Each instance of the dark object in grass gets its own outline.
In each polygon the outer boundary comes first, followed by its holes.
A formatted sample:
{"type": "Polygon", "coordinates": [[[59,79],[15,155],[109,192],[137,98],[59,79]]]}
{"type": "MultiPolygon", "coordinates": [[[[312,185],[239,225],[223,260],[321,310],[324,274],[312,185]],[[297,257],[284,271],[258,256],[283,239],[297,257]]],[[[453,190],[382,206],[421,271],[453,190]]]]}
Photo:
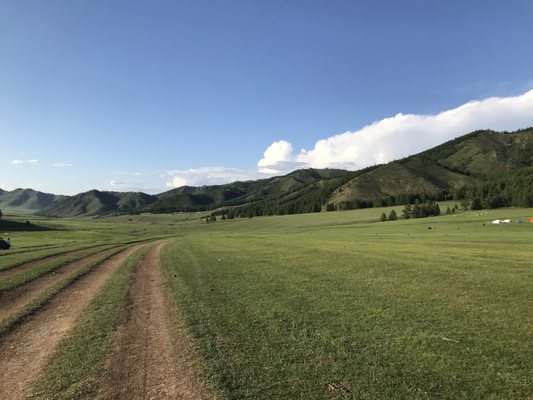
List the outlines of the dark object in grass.
{"type": "Polygon", "coordinates": [[[10,249],[11,245],[10,242],[6,241],[2,239],[0,239],[0,249],[5,250],[6,250],[10,249]]]}
{"type": "Polygon", "coordinates": [[[351,397],[352,395],[352,390],[347,386],[341,383],[330,383],[326,385],[327,389],[330,390],[340,392],[343,396],[347,397],[351,397]]]}
{"type": "Polygon", "coordinates": [[[0,231],[3,232],[26,231],[45,231],[56,230],[50,227],[45,227],[37,225],[31,223],[23,222],[8,220],[0,220],[0,231]]]}

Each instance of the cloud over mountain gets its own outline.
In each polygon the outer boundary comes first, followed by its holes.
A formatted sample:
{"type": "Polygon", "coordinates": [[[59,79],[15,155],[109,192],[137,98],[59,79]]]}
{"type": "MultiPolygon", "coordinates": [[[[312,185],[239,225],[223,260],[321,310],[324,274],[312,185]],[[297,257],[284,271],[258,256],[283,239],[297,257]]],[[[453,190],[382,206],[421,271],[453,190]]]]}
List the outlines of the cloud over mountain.
{"type": "Polygon", "coordinates": [[[226,183],[234,181],[243,181],[257,179],[259,174],[254,171],[250,171],[233,168],[219,167],[203,167],[185,170],[170,170],[166,172],[166,175],[170,180],[166,182],[166,187],[170,187],[172,188],[187,185],[197,186],[198,185],[213,185],[226,183]]]}
{"type": "Polygon", "coordinates": [[[493,97],[478,101],[472,101],[453,109],[432,115],[398,114],[392,117],[383,119],[356,131],[349,131],[319,140],[311,150],[301,150],[298,154],[294,154],[292,144],[284,140],[276,141],[266,149],[264,156],[258,163],[259,171],[263,173],[280,173],[303,167],[360,169],[368,166],[387,162],[419,152],[474,130],[485,129],[508,131],[533,126],[533,89],[522,95],[503,98],[493,97]]]}

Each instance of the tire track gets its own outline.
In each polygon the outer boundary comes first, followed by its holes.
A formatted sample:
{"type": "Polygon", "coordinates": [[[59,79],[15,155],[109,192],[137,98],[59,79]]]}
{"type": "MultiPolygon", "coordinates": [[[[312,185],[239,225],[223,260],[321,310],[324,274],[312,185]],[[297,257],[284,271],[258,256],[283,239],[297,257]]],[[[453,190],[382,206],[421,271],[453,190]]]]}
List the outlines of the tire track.
{"type": "Polygon", "coordinates": [[[40,374],[46,360],[52,353],[57,345],[68,333],[83,310],[91,301],[109,277],[120,265],[124,260],[142,245],[138,244],[130,247],[105,261],[90,273],[84,276],[58,294],[44,307],[35,315],[29,318],[17,328],[0,340],[0,360],[2,360],[2,374],[0,374],[0,399],[6,399],[17,400],[26,398],[31,392],[32,386],[40,374]]]}
{"type": "Polygon", "coordinates": [[[24,262],[20,264],[14,265],[0,270],[0,279],[9,277],[18,273],[26,271],[65,256],[78,252],[82,252],[86,250],[94,249],[100,247],[104,247],[107,245],[98,245],[96,246],[92,246],[71,250],[63,251],[59,253],[52,254],[41,258],[24,262]]]}
{"type": "Polygon", "coordinates": [[[79,270],[102,256],[102,254],[111,253],[116,250],[114,247],[103,252],[99,252],[82,258],[67,264],[55,270],[40,277],[8,291],[0,293],[0,320],[4,319],[21,309],[34,298],[46,291],[47,289],[67,276],[79,270]]]}
{"type": "Polygon", "coordinates": [[[159,250],[166,243],[161,243],[150,249],[138,268],[130,291],[128,303],[118,327],[114,350],[107,363],[107,373],[103,383],[103,390],[98,399],[114,399],[135,400],[156,399],[160,400],[171,399],[188,399],[195,400],[212,398],[207,392],[194,374],[194,363],[187,337],[178,332],[170,312],[170,307],[164,295],[158,265],[159,250]]]}

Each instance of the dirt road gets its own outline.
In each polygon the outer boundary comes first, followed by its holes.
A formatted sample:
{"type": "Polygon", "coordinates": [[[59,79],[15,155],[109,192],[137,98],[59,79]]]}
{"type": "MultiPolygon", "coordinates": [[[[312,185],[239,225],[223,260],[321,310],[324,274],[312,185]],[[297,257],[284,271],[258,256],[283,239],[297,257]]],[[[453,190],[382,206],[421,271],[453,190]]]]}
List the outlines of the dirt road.
{"type": "Polygon", "coordinates": [[[109,277],[127,257],[142,245],[134,245],[107,260],[90,273],[63,290],[35,315],[29,318],[17,328],[4,337],[0,339],[0,357],[2,369],[0,376],[0,399],[7,399],[14,400],[23,399],[31,393],[32,386],[41,373],[45,361],[52,353],[61,339],[65,337],[71,329],[79,315],[94,297],[109,277]]]}
{"type": "Polygon", "coordinates": [[[159,244],[150,250],[137,270],[129,295],[129,300],[118,328],[114,350],[107,363],[107,371],[100,399],[122,399],[126,400],[155,399],[161,400],[170,399],[207,399],[211,398],[193,373],[195,369],[190,345],[185,335],[179,332],[170,312],[170,308],[164,295],[158,265],[158,253],[163,244],[159,244]]]}
{"type": "Polygon", "coordinates": [[[34,298],[38,296],[47,290],[52,286],[71,274],[75,273],[91,263],[95,261],[103,255],[110,254],[116,250],[110,249],[99,253],[84,257],[80,259],[67,264],[50,273],[44,275],[38,278],[9,291],[0,294],[0,320],[5,318],[21,309],[34,298]]]}

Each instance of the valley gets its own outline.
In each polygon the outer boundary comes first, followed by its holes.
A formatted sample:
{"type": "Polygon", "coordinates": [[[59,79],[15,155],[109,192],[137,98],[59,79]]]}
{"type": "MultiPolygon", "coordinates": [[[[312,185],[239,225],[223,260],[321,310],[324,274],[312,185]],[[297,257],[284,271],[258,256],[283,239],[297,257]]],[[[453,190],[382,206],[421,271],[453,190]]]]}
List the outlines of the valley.
{"type": "MultiPolygon", "coordinates": [[[[4,365],[0,394],[15,399],[121,398],[254,399],[334,399],[348,397],[363,399],[489,398],[512,399],[531,397],[531,304],[533,224],[489,225],[492,218],[529,219],[533,209],[515,208],[476,211],[460,210],[455,214],[426,218],[379,222],[379,214],[401,209],[393,206],[348,211],[219,220],[206,224],[203,213],[123,216],[94,219],[34,217],[33,223],[48,230],[9,232],[14,248],[0,253],[1,277],[0,352],[4,365]]],[[[8,217],[15,222],[28,217],[8,217]]]]}

